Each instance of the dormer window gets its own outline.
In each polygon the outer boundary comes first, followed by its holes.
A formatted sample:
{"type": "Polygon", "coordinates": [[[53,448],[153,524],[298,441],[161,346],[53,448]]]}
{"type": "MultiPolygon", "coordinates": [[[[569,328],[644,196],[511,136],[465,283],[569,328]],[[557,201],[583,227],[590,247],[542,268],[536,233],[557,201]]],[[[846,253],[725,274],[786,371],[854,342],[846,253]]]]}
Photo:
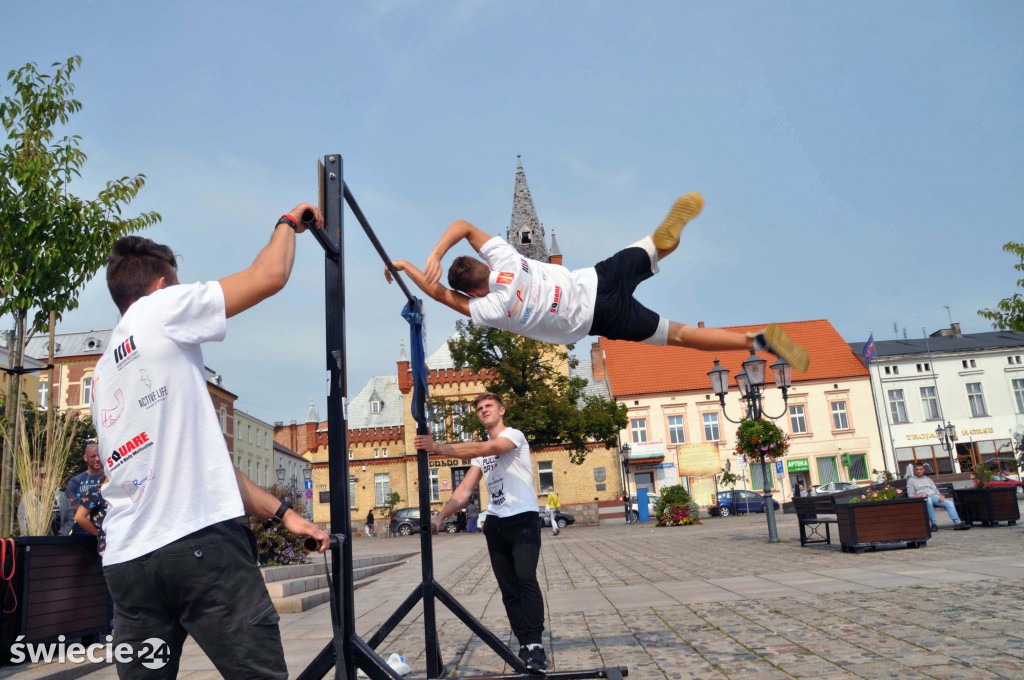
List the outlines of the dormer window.
{"type": "Polygon", "coordinates": [[[383,400],[373,400],[370,405],[371,409],[371,413],[378,414],[382,412],[384,404],[383,400]]]}
{"type": "Polygon", "coordinates": [[[524,229],[520,234],[521,240],[521,244],[526,245],[532,244],[532,232],[528,229],[524,229]]]}

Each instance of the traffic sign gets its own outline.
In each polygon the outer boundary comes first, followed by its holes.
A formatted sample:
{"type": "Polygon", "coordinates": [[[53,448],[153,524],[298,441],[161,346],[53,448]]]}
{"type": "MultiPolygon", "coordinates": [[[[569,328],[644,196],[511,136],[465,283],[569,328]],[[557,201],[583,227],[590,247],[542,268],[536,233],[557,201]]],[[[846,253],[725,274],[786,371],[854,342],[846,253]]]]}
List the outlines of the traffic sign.
{"type": "Polygon", "coordinates": [[[783,461],[781,460],[776,460],[775,463],[775,470],[777,475],[782,475],[783,473],[783,461]]]}
{"type": "Polygon", "coordinates": [[[304,488],[308,491],[312,490],[313,488],[313,483],[312,479],[308,479],[304,480],[304,488]]]}
{"type": "Polygon", "coordinates": [[[310,501],[313,497],[313,493],[312,489],[306,489],[305,492],[305,498],[310,501]]]}

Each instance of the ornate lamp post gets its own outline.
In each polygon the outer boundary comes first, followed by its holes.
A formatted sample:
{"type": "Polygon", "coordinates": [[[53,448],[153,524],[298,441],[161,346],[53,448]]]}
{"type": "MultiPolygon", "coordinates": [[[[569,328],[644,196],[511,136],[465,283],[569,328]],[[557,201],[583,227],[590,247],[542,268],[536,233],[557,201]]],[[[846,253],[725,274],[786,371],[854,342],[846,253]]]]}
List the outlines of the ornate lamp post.
{"type": "Polygon", "coordinates": [[[955,426],[947,421],[944,427],[940,424],[935,431],[938,441],[948,455],[951,467],[951,473],[956,471],[953,453],[954,448],[953,443],[956,437],[956,430],[955,426]]]}
{"type": "Polygon", "coordinates": [[[628,524],[632,522],[628,477],[628,459],[631,449],[630,444],[626,443],[620,446],[620,451],[622,472],[623,498],[626,523],[628,524]]]}
{"type": "MultiPolygon", "coordinates": [[[[307,519],[311,522],[313,519],[312,508],[313,502],[310,496],[306,501],[307,519]]],[[[306,482],[310,481],[312,478],[312,471],[311,467],[305,467],[303,470],[303,477],[306,482]]],[[[304,486],[312,487],[307,484],[304,486]]]]}
{"type": "Polygon", "coordinates": [[[285,469],[279,463],[279,467],[276,470],[276,477],[279,484],[283,484],[285,476],[285,469]]]}
{"type": "MultiPolygon", "coordinates": [[[[751,349],[750,356],[742,363],[743,369],[736,377],[741,399],[746,407],[746,417],[736,421],[727,415],[725,408],[725,397],[729,389],[729,370],[720,366],[718,358],[714,360],[714,367],[708,374],[713,391],[719,398],[723,415],[728,421],[738,424],[744,419],[759,420],[763,415],[763,390],[765,382],[765,369],[766,361],[756,356],[755,351],[751,349]]],[[[759,456],[764,486],[765,509],[769,532],[769,541],[778,542],[778,538],[771,489],[770,478],[763,452],[759,456]]],[[[788,390],[791,385],[792,370],[788,363],[780,359],[771,366],[773,380],[782,392],[784,408],[778,416],[767,416],[773,420],[783,416],[788,406],[788,390]]]]}

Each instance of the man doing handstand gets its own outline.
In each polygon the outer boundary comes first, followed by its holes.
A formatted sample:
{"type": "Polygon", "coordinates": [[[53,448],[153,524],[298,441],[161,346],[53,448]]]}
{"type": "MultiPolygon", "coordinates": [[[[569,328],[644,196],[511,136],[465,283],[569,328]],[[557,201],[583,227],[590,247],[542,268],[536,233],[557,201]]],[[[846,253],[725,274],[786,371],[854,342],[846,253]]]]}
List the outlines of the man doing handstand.
{"type": "MultiPolygon", "coordinates": [[[[810,364],[806,350],[794,343],[778,324],[770,324],[761,332],[744,333],[717,328],[698,328],[672,321],[644,307],[632,296],[638,285],[658,272],[658,263],[678,247],[682,228],[702,211],[703,197],[696,192],[678,198],[664,221],[653,234],[591,267],[572,271],[563,266],[526,259],[501,237],[491,237],[465,220],[456,220],[446,229],[428,258],[423,272],[404,259],[392,262],[396,270],[403,271],[430,297],[471,318],[478,325],[507,330],[545,343],[572,344],[589,335],[661,345],[673,345],[708,351],[754,349],[768,351],[789,362],[796,371],[805,372],[810,364]],[[449,289],[440,284],[441,260],[451,247],[465,238],[485,261],[466,256],[457,257],[448,271],[449,289]]],[[[386,279],[391,282],[390,270],[385,270],[386,279]]]]}

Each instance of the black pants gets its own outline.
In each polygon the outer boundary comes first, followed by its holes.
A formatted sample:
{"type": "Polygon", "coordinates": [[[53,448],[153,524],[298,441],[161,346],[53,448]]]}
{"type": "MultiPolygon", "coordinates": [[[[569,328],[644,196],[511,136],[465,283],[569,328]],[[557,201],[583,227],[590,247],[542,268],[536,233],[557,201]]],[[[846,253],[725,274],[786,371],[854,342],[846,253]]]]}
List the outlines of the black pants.
{"type": "Polygon", "coordinates": [[[119,678],[176,678],[183,642],[190,633],[224,678],[232,679],[286,679],[287,672],[276,612],[256,562],[246,529],[232,519],[204,528],[139,558],[104,568],[104,574],[114,601],[115,644],[129,643],[137,650],[136,658],[129,663],[117,663],[119,678]],[[138,652],[152,646],[151,637],[169,644],[169,658],[162,654],[158,660],[139,658],[138,652]]]}
{"type": "Polygon", "coordinates": [[[541,544],[540,523],[537,512],[531,511],[504,518],[488,516],[483,530],[487,543],[490,560],[502,597],[512,630],[521,645],[541,644],[544,627],[544,603],[536,574],[541,544]]]}

